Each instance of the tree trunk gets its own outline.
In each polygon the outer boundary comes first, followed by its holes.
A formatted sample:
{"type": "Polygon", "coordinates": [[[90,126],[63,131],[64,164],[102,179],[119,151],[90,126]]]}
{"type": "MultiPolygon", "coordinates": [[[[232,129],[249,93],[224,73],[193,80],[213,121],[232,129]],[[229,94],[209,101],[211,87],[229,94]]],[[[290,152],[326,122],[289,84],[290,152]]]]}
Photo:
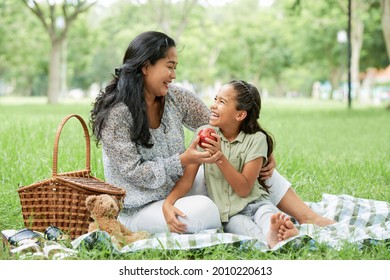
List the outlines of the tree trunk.
{"type": "Polygon", "coordinates": [[[275,76],[275,95],[278,97],[286,97],[284,90],[284,87],[282,82],[280,82],[280,77],[279,74],[276,78],[275,76]]]}
{"type": "Polygon", "coordinates": [[[50,56],[49,72],[48,91],[48,103],[51,104],[55,104],[59,102],[59,95],[61,88],[61,42],[59,41],[54,41],[53,43],[52,41],[52,46],[50,56]]]}
{"type": "Polygon", "coordinates": [[[340,87],[340,83],[343,79],[342,78],[343,71],[342,70],[341,71],[342,67],[338,68],[334,68],[330,71],[329,78],[331,89],[329,95],[329,99],[332,100],[333,100],[333,95],[335,89],[340,90],[341,86],[340,87]]]}
{"type": "Polygon", "coordinates": [[[380,2],[382,11],[382,15],[381,20],[384,37],[387,53],[388,58],[390,61],[390,0],[381,0],[380,2]]]}
{"type": "Polygon", "coordinates": [[[351,72],[352,92],[358,97],[359,101],[364,102],[366,98],[360,95],[360,81],[359,77],[360,67],[359,61],[360,57],[360,52],[362,47],[363,41],[363,36],[364,26],[362,21],[360,18],[359,13],[361,12],[358,7],[357,1],[352,1],[352,7],[351,30],[351,72]]]}
{"type": "Polygon", "coordinates": [[[60,60],[61,66],[61,72],[60,91],[60,96],[62,97],[66,97],[67,95],[68,88],[67,83],[67,39],[65,36],[64,38],[61,42],[61,56],[60,60]]]}

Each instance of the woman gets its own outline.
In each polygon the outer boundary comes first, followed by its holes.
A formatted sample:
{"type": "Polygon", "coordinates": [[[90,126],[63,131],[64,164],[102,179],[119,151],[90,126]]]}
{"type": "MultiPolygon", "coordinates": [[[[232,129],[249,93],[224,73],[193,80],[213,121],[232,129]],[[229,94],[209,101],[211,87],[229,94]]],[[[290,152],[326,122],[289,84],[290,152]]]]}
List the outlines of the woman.
{"type": "MultiPolygon", "coordinates": [[[[103,144],[103,162],[106,181],[127,190],[123,208],[118,218],[126,227],[133,231],[145,230],[151,233],[169,231],[162,212],[162,203],[177,181],[183,174],[184,168],[190,164],[215,163],[221,155],[221,151],[211,155],[208,151],[200,152],[195,148],[200,140],[198,136],[186,150],[183,125],[193,130],[200,126],[208,123],[210,112],[200,99],[191,92],[172,84],[176,76],[175,72],[178,61],[178,57],[174,40],[161,32],[149,31],[140,34],[130,43],[124,56],[122,66],[117,69],[113,79],[96,99],[91,114],[92,130],[98,142],[103,144]]],[[[217,229],[221,227],[218,210],[215,204],[206,195],[197,195],[203,186],[202,172],[200,171],[190,195],[179,199],[174,206],[182,210],[181,218],[187,224],[187,232],[197,232],[210,229],[217,229]]],[[[267,179],[267,184],[273,184],[272,201],[281,210],[294,217],[300,222],[310,222],[317,223],[322,218],[317,215],[292,191],[288,182],[271,167],[263,177],[272,172],[271,178],[267,179]]]]}

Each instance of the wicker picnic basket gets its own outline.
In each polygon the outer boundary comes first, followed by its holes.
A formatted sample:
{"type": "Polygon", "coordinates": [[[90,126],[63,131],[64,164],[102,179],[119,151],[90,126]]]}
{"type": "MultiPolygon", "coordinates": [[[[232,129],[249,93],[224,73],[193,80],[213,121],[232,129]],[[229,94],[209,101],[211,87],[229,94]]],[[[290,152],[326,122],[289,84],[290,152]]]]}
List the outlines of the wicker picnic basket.
{"type": "Polygon", "coordinates": [[[90,139],[87,126],[81,116],[73,114],[64,118],[58,127],[54,144],[52,177],[48,179],[26,186],[19,188],[18,192],[22,209],[22,213],[25,226],[33,230],[42,232],[51,225],[59,227],[62,231],[70,235],[71,238],[75,238],[83,234],[88,232],[88,227],[91,220],[90,214],[85,205],[85,200],[87,196],[92,195],[107,194],[115,196],[122,203],[125,195],[125,190],[112,185],[92,176],[90,168],[90,139]],[[86,142],[86,165],[85,170],[57,174],[58,146],[61,131],[66,122],[73,117],[77,118],[80,122],[83,128],[86,142]]]}

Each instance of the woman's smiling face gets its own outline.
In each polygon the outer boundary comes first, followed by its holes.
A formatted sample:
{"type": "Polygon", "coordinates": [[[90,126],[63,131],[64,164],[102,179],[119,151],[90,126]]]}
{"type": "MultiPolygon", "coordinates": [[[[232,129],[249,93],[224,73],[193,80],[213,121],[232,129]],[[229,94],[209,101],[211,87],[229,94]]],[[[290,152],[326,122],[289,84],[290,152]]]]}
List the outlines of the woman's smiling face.
{"type": "Polygon", "coordinates": [[[145,93],[150,95],[157,96],[165,96],[168,91],[169,85],[176,77],[176,67],[178,63],[178,57],[176,47],[172,47],[168,49],[166,57],[158,60],[154,65],[149,64],[143,67],[142,70],[144,77],[145,93]]]}

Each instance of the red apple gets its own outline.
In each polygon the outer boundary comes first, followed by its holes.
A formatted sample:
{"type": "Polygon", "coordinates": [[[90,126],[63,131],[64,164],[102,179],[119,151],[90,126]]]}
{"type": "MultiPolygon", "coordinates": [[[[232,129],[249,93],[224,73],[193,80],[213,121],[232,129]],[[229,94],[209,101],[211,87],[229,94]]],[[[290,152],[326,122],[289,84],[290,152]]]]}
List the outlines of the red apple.
{"type": "Polygon", "coordinates": [[[198,134],[200,136],[199,145],[200,147],[205,148],[203,145],[203,143],[208,143],[205,139],[205,138],[209,138],[215,141],[217,141],[217,138],[211,135],[211,133],[216,133],[214,129],[210,128],[206,128],[201,130],[200,130],[198,134]]]}

